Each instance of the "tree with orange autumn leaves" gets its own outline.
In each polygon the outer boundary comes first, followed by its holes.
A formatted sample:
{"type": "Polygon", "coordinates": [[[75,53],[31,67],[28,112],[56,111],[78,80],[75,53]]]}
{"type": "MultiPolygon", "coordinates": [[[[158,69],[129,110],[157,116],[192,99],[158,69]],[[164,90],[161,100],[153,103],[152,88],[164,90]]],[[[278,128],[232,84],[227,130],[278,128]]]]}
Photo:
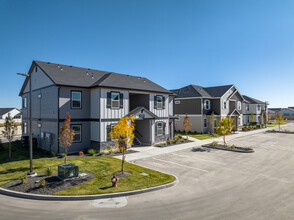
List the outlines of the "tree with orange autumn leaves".
{"type": "Polygon", "coordinates": [[[135,123],[135,119],[134,115],[130,115],[120,119],[118,123],[112,127],[112,131],[109,132],[110,137],[114,140],[115,145],[119,150],[122,154],[122,165],[121,172],[123,175],[124,171],[125,153],[126,149],[131,147],[132,146],[135,135],[134,134],[135,126],[134,121],[135,123]]]}
{"type": "Polygon", "coordinates": [[[65,121],[63,122],[63,126],[61,128],[59,139],[59,143],[65,150],[65,157],[64,164],[67,164],[67,159],[68,149],[71,145],[73,141],[75,133],[73,129],[70,129],[70,125],[71,117],[69,113],[67,113],[65,121]]]}

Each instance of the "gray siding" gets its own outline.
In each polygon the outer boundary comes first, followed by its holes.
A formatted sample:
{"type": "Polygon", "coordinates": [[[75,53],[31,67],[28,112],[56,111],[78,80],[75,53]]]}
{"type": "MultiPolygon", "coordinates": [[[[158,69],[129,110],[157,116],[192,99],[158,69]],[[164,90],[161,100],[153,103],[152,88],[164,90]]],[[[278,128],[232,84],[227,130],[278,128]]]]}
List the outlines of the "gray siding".
{"type": "Polygon", "coordinates": [[[175,99],[174,103],[177,101],[180,101],[180,104],[174,104],[174,110],[174,114],[201,114],[201,99],[175,99]]]}

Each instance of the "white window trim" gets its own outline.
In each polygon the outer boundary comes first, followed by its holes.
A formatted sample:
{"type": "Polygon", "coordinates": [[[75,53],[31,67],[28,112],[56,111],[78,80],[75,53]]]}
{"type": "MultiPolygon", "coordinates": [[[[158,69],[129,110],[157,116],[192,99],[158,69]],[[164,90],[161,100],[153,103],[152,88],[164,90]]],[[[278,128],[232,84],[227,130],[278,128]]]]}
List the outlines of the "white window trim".
{"type": "Polygon", "coordinates": [[[71,100],[72,98],[71,103],[71,108],[74,109],[81,109],[82,107],[82,92],[80,91],[71,91],[71,100]],[[74,99],[73,97],[73,93],[79,93],[80,95],[80,99],[74,99]],[[73,105],[73,101],[79,101],[80,102],[80,106],[78,107],[74,107],[73,105]]]}
{"type": "Polygon", "coordinates": [[[157,122],[156,127],[157,125],[157,136],[163,136],[163,129],[164,123],[162,122],[157,122]],[[159,123],[160,125],[161,123],[161,128],[159,129],[159,123]],[[159,133],[159,130],[162,130],[161,131],[161,133],[159,133]]]}
{"type": "Polygon", "coordinates": [[[162,108],[163,110],[163,96],[159,95],[157,95],[156,98],[157,105],[157,109],[161,110],[162,108]],[[161,101],[158,101],[158,98],[161,98],[161,101]],[[160,108],[159,105],[159,104],[161,104],[160,108]]]}
{"type": "Polygon", "coordinates": [[[75,127],[79,126],[80,128],[80,132],[76,133],[76,131],[75,131],[75,135],[78,134],[80,135],[80,139],[78,140],[74,140],[73,143],[77,143],[82,142],[82,125],[78,124],[80,125],[76,124],[78,125],[73,124],[72,126],[71,124],[71,129],[75,130],[73,129],[73,127],[77,126],[75,127]]]}
{"type": "Polygon", "coordinates": [[[227,109],[227,101],[225,99],[223,102],[223,109],[227,109]]]}
{"type": "Polygon", "coordinates": [[[207,124],[208,126],[207,122],[207,118],[204,118],[203,121],[203,127],[206,128],[208,127],[207,124]]]}
{"type": "Polygon", "coordinates": [[[242,109],[242,104],[239,100],[237,103],[237,109],[240,110],[242,109]]]}
{"type": "Polygon", "coordinates": [[[210,100],[206,100],[208,99],[204,100],[204,109],[206,110],[210,110],[210,100]]]}
{"type": "Polygon", "coordinates": [[[120,107],[120,93],[118,92],[111,92],[111,109],[119,109],[120,107]],[[118,94],[118,100],[114,100],[112,96],[112,94],[116,94],[114,93],[118,94]],[[117,103],[117,106],[114,106],[114,103],[117,103]]]}

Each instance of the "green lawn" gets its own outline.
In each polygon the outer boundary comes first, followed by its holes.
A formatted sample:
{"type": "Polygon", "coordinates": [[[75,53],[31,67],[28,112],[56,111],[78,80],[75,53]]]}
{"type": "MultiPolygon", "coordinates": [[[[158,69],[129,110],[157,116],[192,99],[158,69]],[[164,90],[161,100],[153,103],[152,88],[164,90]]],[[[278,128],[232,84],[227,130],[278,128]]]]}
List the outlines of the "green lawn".
{"type": "MultiPolygon", "coordinates": [[[[212,136],[205,134],[188,134],[189,137],[191,137],[195,138],[199,140],[203,140],[212,138],[212,136]]],[[[180,133],[180,135],[187,135],[184,133],[180,133]]]]}
{"type": "MultiPolygon", "coordinates": [[[[175,180],[173,176],[128,163],[125,163],[125,171],[131,172],[133,174],[128,177],[120,178],[118,182],[118,187],[112,189],[110,180],[113,174],[120,171],[121,167],[121,160],[110,157],[78,157],[76,158],[68,159],[68,163],[72,163],[79,166],[80,172],[91,172],[95,174],[95,178],[85,184],[63,191],[56,193],[56,195],[85,195],[109,193],[127,191],[147,188],[164,184],[169,183],[175,180]],[[149,176],[140,175],[140,173],[148,173],[149,176]]],[[[17,179],[19,179],[28,173],[29,167],[28,153],[17,150],[14,145],[12,155],[17,160],[10,162],[5,162],[8,155],[7,146],[5,146],[5,151],[0,151],[0,186],[17,179]]],[[[33,161],[34,171],[38,173],[45,172],[48,167],[52,168],[57,173],[57,166],[63,163],[63,159],[42,158],[39,154],[33,161]]]]}
{"type": "MultiPolygon", "coordinates": [[[[279,125],[277,122],[272,122],[271,124],[267,124],[267,127],[274,127],[279,125]]],[[[284,125],[289,123],[284,122],[283,121],[280,125],[284,125]]]]}

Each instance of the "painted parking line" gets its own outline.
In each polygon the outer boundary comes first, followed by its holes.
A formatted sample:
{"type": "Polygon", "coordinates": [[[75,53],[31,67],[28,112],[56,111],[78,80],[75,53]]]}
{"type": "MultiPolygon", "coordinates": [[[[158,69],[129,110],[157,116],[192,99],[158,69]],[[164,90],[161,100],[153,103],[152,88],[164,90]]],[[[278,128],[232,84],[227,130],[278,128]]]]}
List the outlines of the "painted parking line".
{"type": "Polygon", "coordinates": [[[159,161],[172,164],[183,167],[190,169],[192,169],[204,172],[209,172],[209,171],[202,169],[193,167],[180,164],[175,162],[163,160],[161,159],[159,159],[152,157],[153,159],[159,161]]]}
{"type": "MultiPolygon", "coordinates": [[[[227,165],[224,163],[215,161],[204,159],[198,157],[195,159],[200,160],[205,161],[218,164],[223,165],[227,165]]],[[[191,160],[191,156],[182,155],[175,153],[172,154],[174,155],[183,157],[190,158],[191,160]]],[[[196,158],[192,158],[194,159],[196,158]]]]}

